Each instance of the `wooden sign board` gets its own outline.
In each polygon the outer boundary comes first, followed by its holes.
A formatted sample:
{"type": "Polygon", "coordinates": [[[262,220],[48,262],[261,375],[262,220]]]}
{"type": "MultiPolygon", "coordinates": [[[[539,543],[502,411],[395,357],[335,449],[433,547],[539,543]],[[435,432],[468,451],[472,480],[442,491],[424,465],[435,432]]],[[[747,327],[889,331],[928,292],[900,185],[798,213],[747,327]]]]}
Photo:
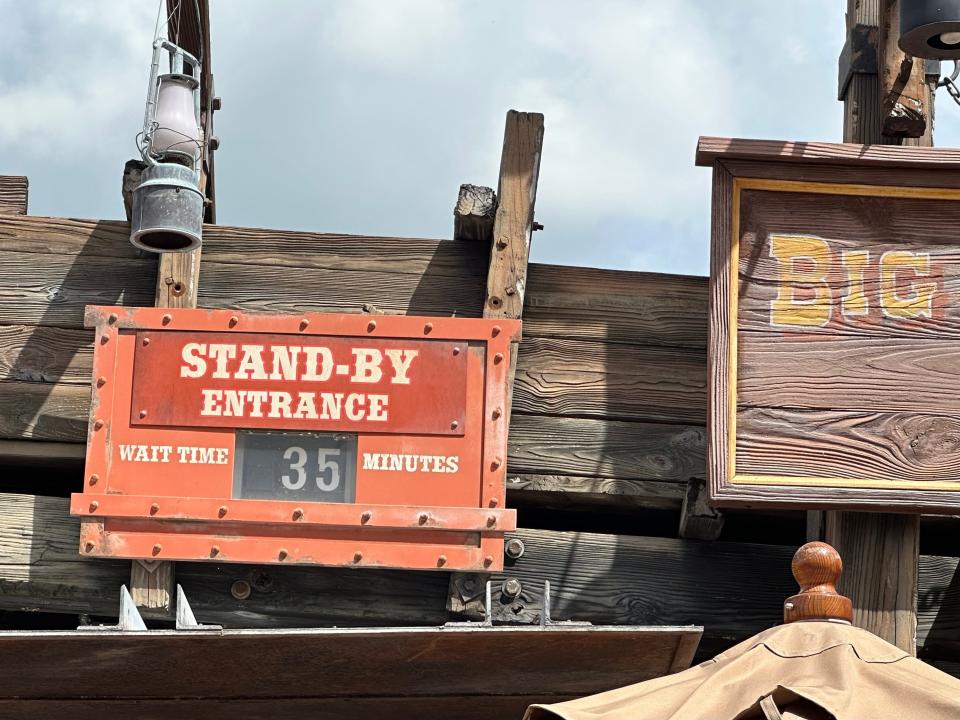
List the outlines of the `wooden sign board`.
{"type": "Polygon", "coordinates": [[[520,321],[347,315],[268,316],[193,309],[89,307],[86,324],[96,328],[93,393],[84,492],[73,495],[71,512],[83,518],[80,550],[84,555],[159,560],[209,560],[219,562],[289,563],[422,569],[496,571],[503,568],[503,533],[516,528],[515,511],[505,510],[506,390],[510,342],[519,337],[520,321]]]}
{"type": "Polygon", "coordinates": [[[960,233],[960,152],[896,147],[782,143],[704,138],[700,143],[697,163],[714,167],[710,326],[708,474],[711,499],[718,505],[769,505],[915,512],[954,512],[960,508],[960,233]]]}

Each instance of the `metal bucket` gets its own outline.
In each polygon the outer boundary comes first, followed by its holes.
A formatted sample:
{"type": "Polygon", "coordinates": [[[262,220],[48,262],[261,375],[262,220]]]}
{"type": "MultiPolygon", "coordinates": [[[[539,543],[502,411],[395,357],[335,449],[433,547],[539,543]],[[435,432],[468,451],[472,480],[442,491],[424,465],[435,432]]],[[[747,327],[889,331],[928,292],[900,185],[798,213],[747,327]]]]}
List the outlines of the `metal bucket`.
{"type": "Polygon", "coordinates": [[[204,199],[198,188],[198,173],[184,166],[172,163],[157,163],[148,166],[143,172],[141,182],[134,191],[131,224],[131,243],[139,248],[151,252],[187,252],[201,246],[204,199]]]}

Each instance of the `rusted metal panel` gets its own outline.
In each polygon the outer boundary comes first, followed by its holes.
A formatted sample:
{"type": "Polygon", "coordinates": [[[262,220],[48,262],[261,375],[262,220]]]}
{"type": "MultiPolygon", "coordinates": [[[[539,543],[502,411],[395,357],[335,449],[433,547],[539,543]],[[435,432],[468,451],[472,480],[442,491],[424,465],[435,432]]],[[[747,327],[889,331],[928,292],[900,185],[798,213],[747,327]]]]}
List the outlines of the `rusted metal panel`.
{"type": "Polygon", "coordinates": [[[83,518],[80,551],[85,555],[147,559],[293,563],[455,570],[500,570],[503,562],[503,532],[516,528],[515,512],[504,509],[506,440],[506,377],[509,343],[519,337],[519,321],[343,315],[272,316],[189,309],[90,307],[86,322],[96,328],[93,389],[84,493],[74,494],[70,511],[83,518]]]}

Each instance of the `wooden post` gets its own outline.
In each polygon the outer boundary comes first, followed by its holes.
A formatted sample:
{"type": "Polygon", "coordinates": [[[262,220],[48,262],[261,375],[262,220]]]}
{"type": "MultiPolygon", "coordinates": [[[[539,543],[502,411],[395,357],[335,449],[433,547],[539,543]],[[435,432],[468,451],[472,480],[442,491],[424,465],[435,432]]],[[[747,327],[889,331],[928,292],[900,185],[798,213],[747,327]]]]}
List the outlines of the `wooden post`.
{"type": "MultiPolygon", "coordinates": [[[[845,569],[839,589],[853,601],[855,624],[915,655],[916,645],[919,547],[919,516],[870,513],[827,512],[824,527],[825,539],[844,557],[845,569]]],[[[910,106],[923,117],[925,126],[919,137],[911,141],[903,140],[909,134],[917,134],[917,112],[901,114],[896,106],[905,107],[897,98],[907,88],[918,89],[914,66],[907,73],[909,82],[901,84],[904,56],[897,48],[899,0],[848,0],[847,30],[859,26],[883,28],[878,32],[878,75],[860,73],[851,79],[845,97],[844,142],[932,145],[933,95],[924,77],[922,97],[910,106]],[[909,133],[903,131],[902,118],[908,116],[909,133]]],[[[916,60],[913,65],[923,67],[923,61],[916,60]]]]}
{"type": "MultiPolygon", "coordinates": [[[[538,113],[525,113],[511,110],[507,112],[493,226],[491,249],[483,317],[520,319],[522,315],[531,237],[534,229],[534,212],[544,129],[544,116],[538,113]]],[[[477,601],[481,597],[486,577],[481,575],[455,573],[451,576],[447,607],[452,612],[478,613],[477,601]]],[[[504,417],[509,420],[518,349],[517,343],[511,343],[508,379],[508,399],[504,417]]],[[[460,201],[454,216],[459,217],[460,201]]],[[[491,193],[480,193],[488,199],[491,193]]],[[[461,200],[465,194],[461,187],[461,200]]]]}
{"type": "MultiPolygon", "coordinates": [[[[202,61],[201,103],[201,121],[205,143],[201,166],[200,188],[205,192],[206,203],[205,218],[209,222],[215,222],[213,198],[213,170],[212,116],[215,103],[212,94],[212,73],[210,67],[210,44],[208,3],[204,0],[199,3],[199,17],[187,7],[186,11],[180,10],[180,3],[175,0],[167,0],[170,23],[170,37],[177,37],[182,47],[202,61]]],[[[179,308],[194,308],[197,303],[201,248],[185,253],[164,253],[159,256],[155,301],[156,307],[179,308]]],[[[134,602],[147,614],[168,615],[172,609],[175,582],[174,563],[167,561],[152,561],[134,560],[131,568],[130,591],[134,602]]],[[[125,172],[125,201],[128,175],[137,170],[129,162],[125,172]]]]}
{"type": "Polygon", "coordinates": [[[454,210],[454,240],[483,242],[489,245],[492,241],[493,226],[495,219],[497,204],[496,195],[492,188],[467,184],[462,184],[460,188],[457,203],[454,210]]]}

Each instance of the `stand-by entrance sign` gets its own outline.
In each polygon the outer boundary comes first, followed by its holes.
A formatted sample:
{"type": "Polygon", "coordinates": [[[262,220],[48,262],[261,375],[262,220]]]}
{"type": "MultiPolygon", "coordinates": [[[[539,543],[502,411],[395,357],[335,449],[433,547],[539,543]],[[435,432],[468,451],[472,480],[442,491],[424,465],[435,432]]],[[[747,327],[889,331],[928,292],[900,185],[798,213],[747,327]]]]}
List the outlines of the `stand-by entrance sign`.
{"type": "Polygon", "coordinates": [[[73,494],[71,511],[82,518],[80,548],[83,555],[128,558],[496,571],[503,568],[503,533],[516,528],[515,511],[504,509],[509,342],[519,338],[519,321],[389,316],[327,315],[268,316],[216,310],[88,307],[86,325],[96,327],[93,392],[84,493],[73,494]]]}
{"type": "Polygon", "coordinates": [[[710,407],[708,469],[711,498],[718,504],[747,506],[761,504],[919,512],[960,510],[960,236],[960,151],[901,147],[813,144],[703,138],[698,151],[698,163],[714,167],[709,370],[710,407]]]}

